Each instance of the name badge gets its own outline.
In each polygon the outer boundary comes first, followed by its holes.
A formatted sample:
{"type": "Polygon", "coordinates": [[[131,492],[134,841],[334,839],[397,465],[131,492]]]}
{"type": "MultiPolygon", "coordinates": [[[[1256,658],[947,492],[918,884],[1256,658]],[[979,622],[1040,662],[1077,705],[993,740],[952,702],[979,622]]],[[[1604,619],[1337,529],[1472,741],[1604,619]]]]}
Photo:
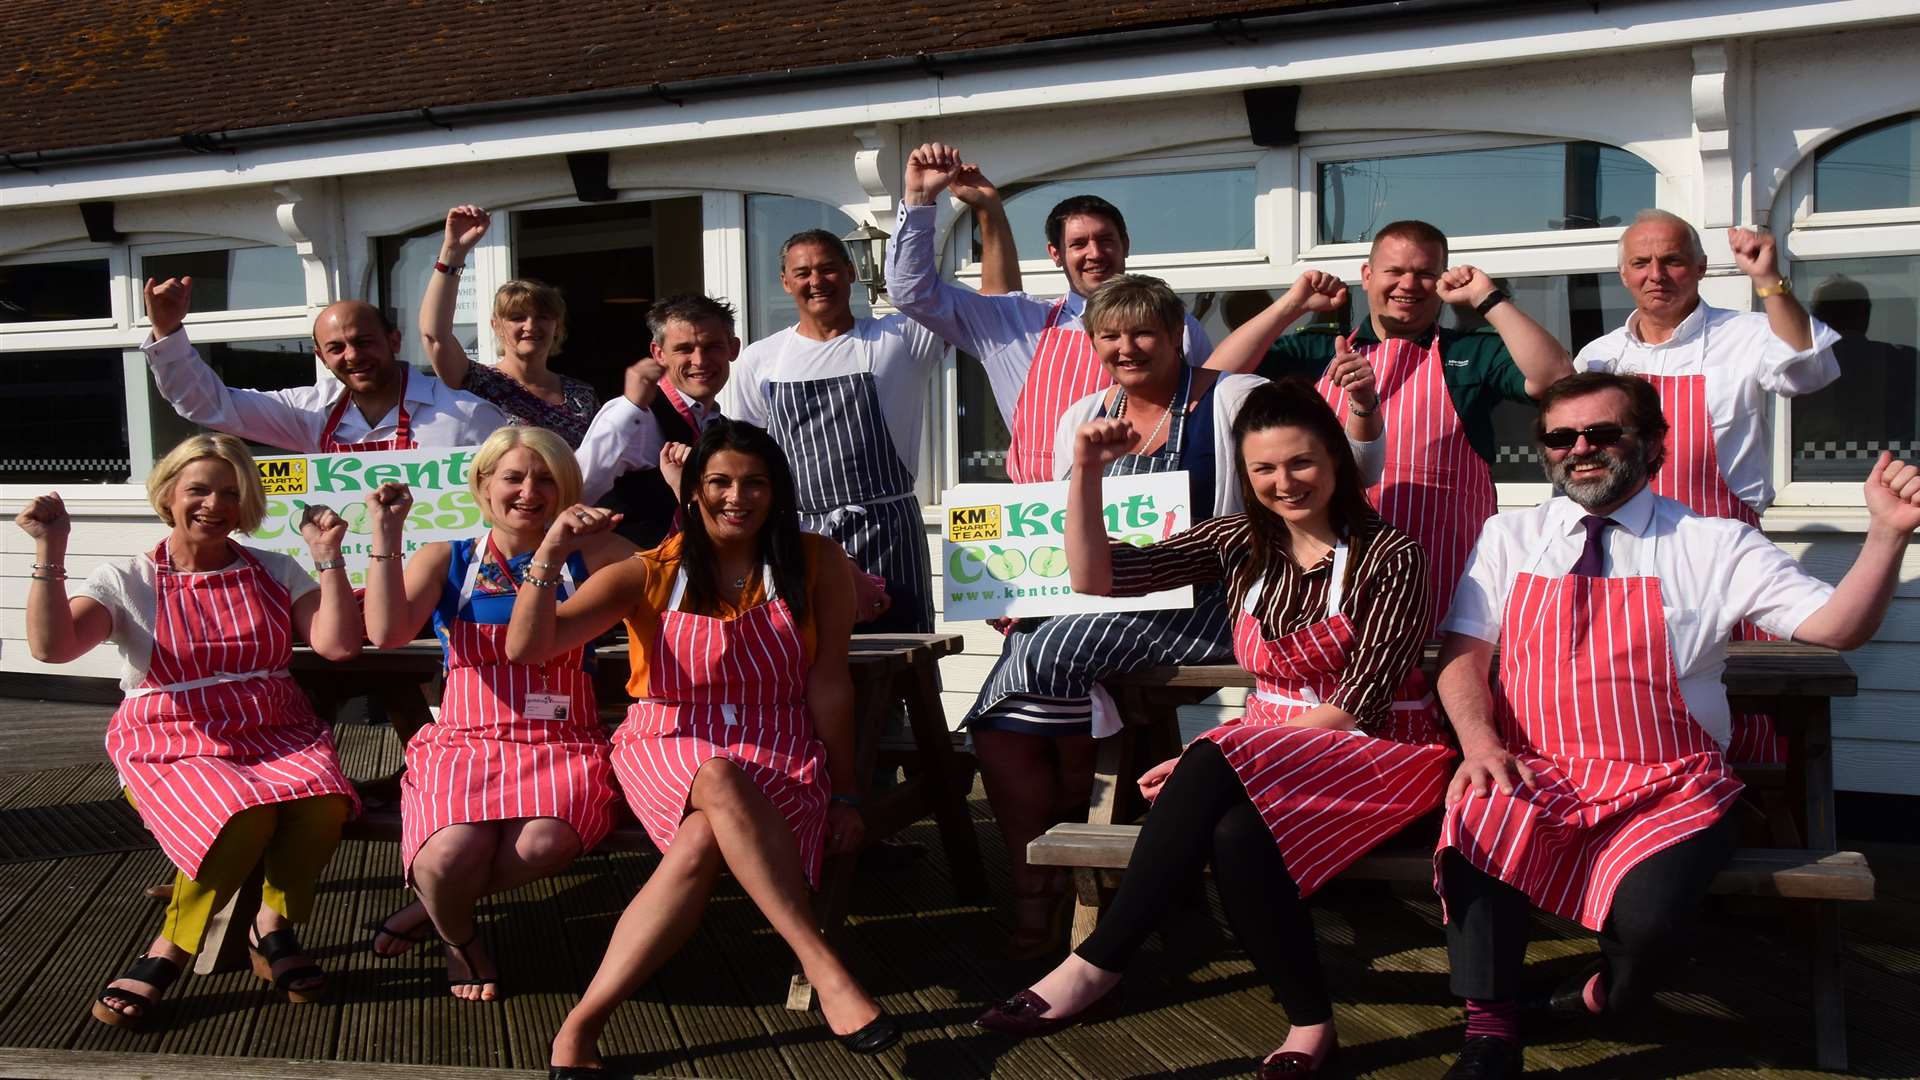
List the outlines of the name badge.
{"type": "Polygon", "coordinates": [[[568,696],[555,694],[533,693],[526,696],[523,714],[528,719],[566,722],[569,718],[571,702],[568,696]]]}

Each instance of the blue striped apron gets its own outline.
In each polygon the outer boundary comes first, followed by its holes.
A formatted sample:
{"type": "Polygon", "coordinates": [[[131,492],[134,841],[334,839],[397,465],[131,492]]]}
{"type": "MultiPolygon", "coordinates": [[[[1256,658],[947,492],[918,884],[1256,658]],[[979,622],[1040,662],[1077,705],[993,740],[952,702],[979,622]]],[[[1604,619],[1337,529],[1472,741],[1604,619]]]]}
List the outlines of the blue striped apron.
{"type": "MultiPolygon", "coordinates": [[[[1188,609],[1071,615],[1017,622],[964,723],[971,727],[1044,735],[1108,735],[1120,729],[1119,712],[1099,681],[1114,675],[1164,665],[1200,663],[1231,658],[1232,636],[1224,582],[1196,586],[1193,606],[1188,609]]],[[[1215,489],[1214,416],[1211,388],[1188,410],[1193,368],[1183,366],[1181,385],[1175,397],[1167,442],[1158,453],[1125,455],[1107,466],[1108,477],[1188,470],[1196,522],[1213,516],[1215,489]]],[[[1118,417],[1124,406],[1124,391],[1117,393],[1108,416],[1118,417]]]]}

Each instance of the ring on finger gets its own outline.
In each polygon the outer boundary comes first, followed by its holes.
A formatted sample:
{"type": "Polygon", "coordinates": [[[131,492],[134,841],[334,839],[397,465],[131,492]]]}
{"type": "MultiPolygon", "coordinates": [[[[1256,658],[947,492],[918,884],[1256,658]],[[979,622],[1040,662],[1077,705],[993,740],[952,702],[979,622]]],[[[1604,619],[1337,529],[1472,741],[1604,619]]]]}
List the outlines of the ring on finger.
{"type": "Polygon", "coordinates": [[[584,511],[576,511],[575,515],[580,521],[585,522],[590,519],[590,515],[584,511]]]}

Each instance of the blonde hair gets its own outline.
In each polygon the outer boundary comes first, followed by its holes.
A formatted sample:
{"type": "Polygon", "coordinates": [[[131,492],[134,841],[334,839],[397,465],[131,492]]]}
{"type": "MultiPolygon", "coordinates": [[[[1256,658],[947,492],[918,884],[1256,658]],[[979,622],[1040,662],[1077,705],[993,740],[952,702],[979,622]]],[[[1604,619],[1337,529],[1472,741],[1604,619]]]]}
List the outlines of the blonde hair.
{"type": "MultiPolygon", "coordinates": [[[[566,336],[566,306],[561,292],[558,288],[531,278],[517,278],[508,281],[499,287],[495,294],[492,314],[493,319],[502,321],[523,316],[528,311],[553,318],[556,323],[553,339],[548,355],[559,355],[566,336]]],[[[497,351],[504,353],[505,342],[497,343],[497,351]]]]}
{"type": "Polygon", "coordinates": [[[176,525],[169,505],[180,473],[193,462],[210,458],[224,461],[233,469],[240,494],[240,515],[235,531],[251,534],[259,527],[265,515],[265,497],[256,462],[246,444],[239,438],[226,434],[200,434],[189,437],[177,445],[155,464],[145,483],[150,503],[162,521],[170,526],[176,525]]]}
{"type": "Polygon", "coordinates": [[[1160,324],[1179,348],[1185,325],[1186,308],[1183,302],[1163,280],[1145,275],[1118,274],[1101,283],[1087,299],[1081,322],[1089,334],[1116,327],[1116,324],[1138,320],[1150,320],[1160,324]]]}
{"type": "Polygon", "coordinates": [[[470,471],[469,487],[483,521],[490,526],[497,524],[489,517],[484,487],[502,457],[515,448],[524,447],[534,453],[547,467],[557,486],[556,514],[579,501],[583,483],[581,471],[573,452],[561,438],[547,429],[531,426],[506,426],[495,430],[480,447],[470,471]]]}

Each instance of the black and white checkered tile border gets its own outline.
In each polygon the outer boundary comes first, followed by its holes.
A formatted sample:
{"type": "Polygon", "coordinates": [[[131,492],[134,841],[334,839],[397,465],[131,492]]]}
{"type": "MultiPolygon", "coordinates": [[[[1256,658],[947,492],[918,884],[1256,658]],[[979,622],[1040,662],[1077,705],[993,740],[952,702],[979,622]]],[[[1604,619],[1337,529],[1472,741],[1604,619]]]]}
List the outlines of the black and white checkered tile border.
{"type": "Polygon", "coordinates": [[[13,472],[77,472],[128,471],[131,467],[128,459],[59,458],[45,459],[0,459],[0,473],[13,472]]]}
{"type": "Polygon", "coordinates": [[[1883,449],[1905,458],[1920,452],[1920,441],[1856,442],[1829,442],[1802,443],[1795,448],[1793,457],[1797,461],[1845,460],[1871,460],[1876,458],[1883,449]]]}

